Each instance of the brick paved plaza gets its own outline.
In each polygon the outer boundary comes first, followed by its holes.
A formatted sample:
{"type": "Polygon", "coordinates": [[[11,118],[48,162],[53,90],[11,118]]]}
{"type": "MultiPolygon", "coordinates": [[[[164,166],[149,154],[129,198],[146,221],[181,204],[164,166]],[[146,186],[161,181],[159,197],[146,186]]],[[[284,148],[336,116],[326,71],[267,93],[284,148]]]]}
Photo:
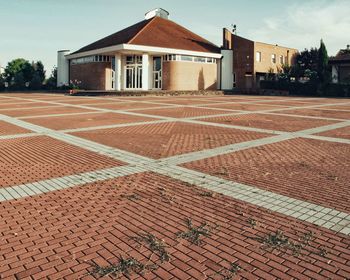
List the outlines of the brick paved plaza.
{"type": "Polygon", "coordinates": [[[49,94],[1,94],[0,99],[0,279],[95,279],[105,275],[104,279],[128,278],[140,279],[350,279],[350,99],[289,97],[235,96],[74,97],[49,94]]]}

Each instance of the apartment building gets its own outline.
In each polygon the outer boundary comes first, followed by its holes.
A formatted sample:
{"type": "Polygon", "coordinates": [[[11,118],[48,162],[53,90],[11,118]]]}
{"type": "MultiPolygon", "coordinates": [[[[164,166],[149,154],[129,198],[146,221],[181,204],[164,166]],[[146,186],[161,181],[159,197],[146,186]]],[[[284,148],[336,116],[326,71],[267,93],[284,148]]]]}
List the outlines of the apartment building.
{"type": "Polygon", "coordinates": [[[264,80],[268,74],[276,74],[281,70],[283,65],[293,65],[295,56],[298,52],[298,50],[293,48],[258,42],[253,41],[239,36],[224,28],[223,31],[223,44],[222,51],[225,55],[223,64],[226,72],[223,84],[223,88],[229,90],[230,88],[242,91],[256,91],[260,85],[260,81],[264,80]],[[232,72],[231,78],[229,77],[232,72]]]}
{"type": "Polygon", "coordinates": [[[349,46],[348,44],[346,49],[342,49],[338,52],[336,56],[329,59],[329,64],[331,65],[332,69],[332,79],[333,83],[350,83],[350,44],[349,46]]]}

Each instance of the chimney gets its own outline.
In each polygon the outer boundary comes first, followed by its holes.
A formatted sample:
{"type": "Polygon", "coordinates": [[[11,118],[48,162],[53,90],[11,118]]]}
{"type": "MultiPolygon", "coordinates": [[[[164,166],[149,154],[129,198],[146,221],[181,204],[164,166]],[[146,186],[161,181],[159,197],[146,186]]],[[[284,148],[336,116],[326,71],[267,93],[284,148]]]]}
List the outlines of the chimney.
{"type": "Polygon", "coordinates": [[[232,39],[233,35],[230,30],[226,29],[228,28],[223,28],[223,49],[230,50],[233,48],[232,42],[233,38],[232,39]]]}
{"type": "Polygon", "coordinates": [[[170,18],[169,17],[169,12],[161,8],[158,8],[154,9],[150,11],[145,14],[145,18],[146,20],[150,19],[154,17],[160,17],[166,19],[170,18]]]}

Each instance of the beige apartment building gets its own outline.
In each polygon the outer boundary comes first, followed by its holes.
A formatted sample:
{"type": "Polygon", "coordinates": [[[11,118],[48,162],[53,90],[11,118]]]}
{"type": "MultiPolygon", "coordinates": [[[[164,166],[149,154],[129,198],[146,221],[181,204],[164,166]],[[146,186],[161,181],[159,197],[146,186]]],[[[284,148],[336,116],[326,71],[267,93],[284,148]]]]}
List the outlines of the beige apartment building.
{"type": "Polygon", "coordinates": [[[237,90],[244,91],[256,91],[260,85],[260,81],[264,80],[269,72],[276,74],[281,71],[283,65],[293,65],[295,56],[298,52],[298,50],[293,48],[258,42],[247,39],[234,34],[228,29],[224,28],[223,33],[223,52],[227,51],[227,56],[229,56],[231,51],[232,61],[232,87],[237,90]]]}

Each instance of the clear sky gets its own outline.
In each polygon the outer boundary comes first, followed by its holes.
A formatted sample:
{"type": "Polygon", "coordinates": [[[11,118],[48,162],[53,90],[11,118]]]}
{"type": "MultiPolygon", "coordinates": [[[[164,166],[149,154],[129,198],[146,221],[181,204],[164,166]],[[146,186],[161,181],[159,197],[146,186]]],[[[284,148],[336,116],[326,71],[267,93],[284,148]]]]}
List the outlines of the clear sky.
{"type": "Polygon", "coordinates": [[[157,7],[162,7],[170,12],[170,19],[186,27],[216,44],[221,45],[223,27],[230,27],[232,23],[238,25],[238,35],[246,37],[253,40],[282,45],[303,49],[319,45],[319,39],[324,39],[330,55],[334,55],[341,48],[345,48],[350,42],[350,0],[295,0],[291,1],[271,0],[248,0],[242,1],[232,0],[103,0],[0,0],[0,63],[4,68],[9,60],[20,57],[30,60],[42,60],[49,75],[56,62],[56,52],[60,49],[69,49],[73,51],[83,46],[142,20],[145,12],[157,7]]]}

